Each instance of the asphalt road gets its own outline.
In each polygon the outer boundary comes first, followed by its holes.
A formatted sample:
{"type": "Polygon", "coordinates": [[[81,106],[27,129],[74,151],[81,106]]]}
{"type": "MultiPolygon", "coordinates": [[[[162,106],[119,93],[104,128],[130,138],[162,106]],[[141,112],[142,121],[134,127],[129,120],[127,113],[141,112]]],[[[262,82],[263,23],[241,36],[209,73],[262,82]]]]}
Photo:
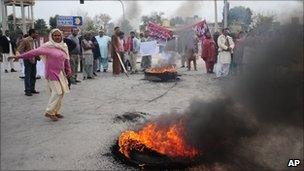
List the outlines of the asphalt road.
{"type": "Polygon", "coordinates": [[[114,122],[115,116],[134,111],[145,112],[151,114],[148,118],[162,114],[169,113],[173,111],[182,112],[187,108],[191,100],[195,98],[199,98],[207,100],[216,97],[219,93],[219,89],[212,75],[203,74],[202,64],[199,64],[199,71],[186,71],[186,69],[179,69],[179,73],[182,74],[181,80],[171,89],[175,82],[165,83],[155,83],[144,80],[143,74],[132,75],[128,78],[122,74],[118,77],[113,77],[111,73],[100,73],[96,79],[83,81],[79,84],[72,87],[71,92],[64,97],[64,104],[62,110],[62,114],[66,117],[57,122],[53,122],[43,116],[48,99],[46,88],[45,79],[37,80],[36,88],[41,94],[30,97],[25,96],[23,91],[24,89],[23,80],[18,78],[19,73],[7,73],[1,72],[1,170],[80,170],[84,169],[93,170],[99,169],[106,170],[110,170],[135,169],[121,164],[115,161],[110,153],[110,148],[118,137],[121,131],[132,128],[135,124],[133,123],[114,122]],[[165,95],[151,102],[150,101],[166,92],[169,88],[171,90],[165,95]]]}

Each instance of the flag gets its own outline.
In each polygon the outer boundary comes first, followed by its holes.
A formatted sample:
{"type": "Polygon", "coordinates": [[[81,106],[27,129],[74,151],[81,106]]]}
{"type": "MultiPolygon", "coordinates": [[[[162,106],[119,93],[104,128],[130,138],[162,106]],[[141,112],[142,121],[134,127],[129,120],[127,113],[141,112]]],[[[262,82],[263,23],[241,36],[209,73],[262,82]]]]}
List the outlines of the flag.
{"type": "Polygon", "coordinates": [[[157,25],[156,23],[150,22],[149,21],[147,28],[147,29],[149,32],[149,36],[156,40],[159,40],[164,41],[169,40],[173,38],[173,31],[170,30],[161,26],[157,25]]]}
{"type": "Polygon", "coordinates": [[[194,25],[193,30],[195,31],[196,35],[200,36],[198,37],[203,37],[205,33],[209,30],[207,24],[205,20],[204,20],[200,22],[199,22],[194,25]]]}

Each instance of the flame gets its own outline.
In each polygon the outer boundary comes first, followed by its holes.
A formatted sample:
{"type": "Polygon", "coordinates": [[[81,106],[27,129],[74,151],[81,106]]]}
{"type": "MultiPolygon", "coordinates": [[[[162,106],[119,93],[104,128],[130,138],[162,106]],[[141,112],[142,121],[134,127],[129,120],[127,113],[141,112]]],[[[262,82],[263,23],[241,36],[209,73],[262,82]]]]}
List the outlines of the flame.
{"type": "Polygon", "coordinates": [[[174,124],[166,128],[159,128],[155,123],[150,123],[145,126],[137,132],[133,131],[126,131],[121,134],[119,138],[119,147],[120,147],[119,151],[124,154],[128,158],[130,158],[130,153],[133,149],[142,152],[146,148],[153,150],[161,154],[166,155],[170,157],[187,157],[192,158],[198,155],[198,151],[194,148],[187,145],[183,139],[181,135],[183,131],[182,123],[180,121],[178,124],[174,124]]]}
{"type": "Polygon", "coordinates": [[[172,65],[167,65],[169,66],[157,67],[151,68],[146,70],[146,72],[153,73],[167,73],[165,72],[175,73],[177,72],[176,68],[172,65]]]}

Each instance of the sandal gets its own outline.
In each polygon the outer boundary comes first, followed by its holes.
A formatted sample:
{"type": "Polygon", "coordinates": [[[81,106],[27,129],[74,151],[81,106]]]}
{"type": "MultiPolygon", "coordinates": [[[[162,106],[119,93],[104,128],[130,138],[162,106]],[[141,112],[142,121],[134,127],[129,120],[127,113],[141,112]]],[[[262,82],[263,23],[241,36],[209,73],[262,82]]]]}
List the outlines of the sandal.
{"type": "Polygon", "coordinates": [[[46,113],[45,116],[48,117],[53,121],[58,121],[58,117],[57,119],[56,115],[51,115],[48,113],[46,113]]]}
{"type": "Polygon", "coordinates": [[[64,118],[64,116],[60,114],[56,114],[54,115],[58,118],[64,118]]]}

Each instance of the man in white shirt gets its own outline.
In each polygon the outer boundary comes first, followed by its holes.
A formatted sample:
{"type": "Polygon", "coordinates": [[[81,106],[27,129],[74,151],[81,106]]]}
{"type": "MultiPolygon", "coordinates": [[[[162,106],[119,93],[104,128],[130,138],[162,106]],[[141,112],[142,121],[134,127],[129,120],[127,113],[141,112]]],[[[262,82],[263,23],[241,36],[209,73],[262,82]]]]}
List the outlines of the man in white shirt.
{"type": "Polygon", "coordinates": [[[100,53],[99,64],[100,64],[99,68],[101,69],[102,67],[103,71],[103,72],[107,72],[108,68],[108,56],[111,40],[111,38],[110,37],[105,35],[105,30],[100,29],[102,30],[99,31],[99,35],[95,36],[95,38],[99,47],[100,53]]]}
{"type": "Polygon", "coordinates": [[[216,66],[216,78],[224,77],[228,75],[231,61],[231,56],[233,49],[235,45],[232,38],[227,34],[229,34],[229,30],[228,28],[224,28],[222,31],[222,34],[219,36],[217,41],[219,49],[218,47],[219,54],[218,52],[218,58],[216,66]]]}

